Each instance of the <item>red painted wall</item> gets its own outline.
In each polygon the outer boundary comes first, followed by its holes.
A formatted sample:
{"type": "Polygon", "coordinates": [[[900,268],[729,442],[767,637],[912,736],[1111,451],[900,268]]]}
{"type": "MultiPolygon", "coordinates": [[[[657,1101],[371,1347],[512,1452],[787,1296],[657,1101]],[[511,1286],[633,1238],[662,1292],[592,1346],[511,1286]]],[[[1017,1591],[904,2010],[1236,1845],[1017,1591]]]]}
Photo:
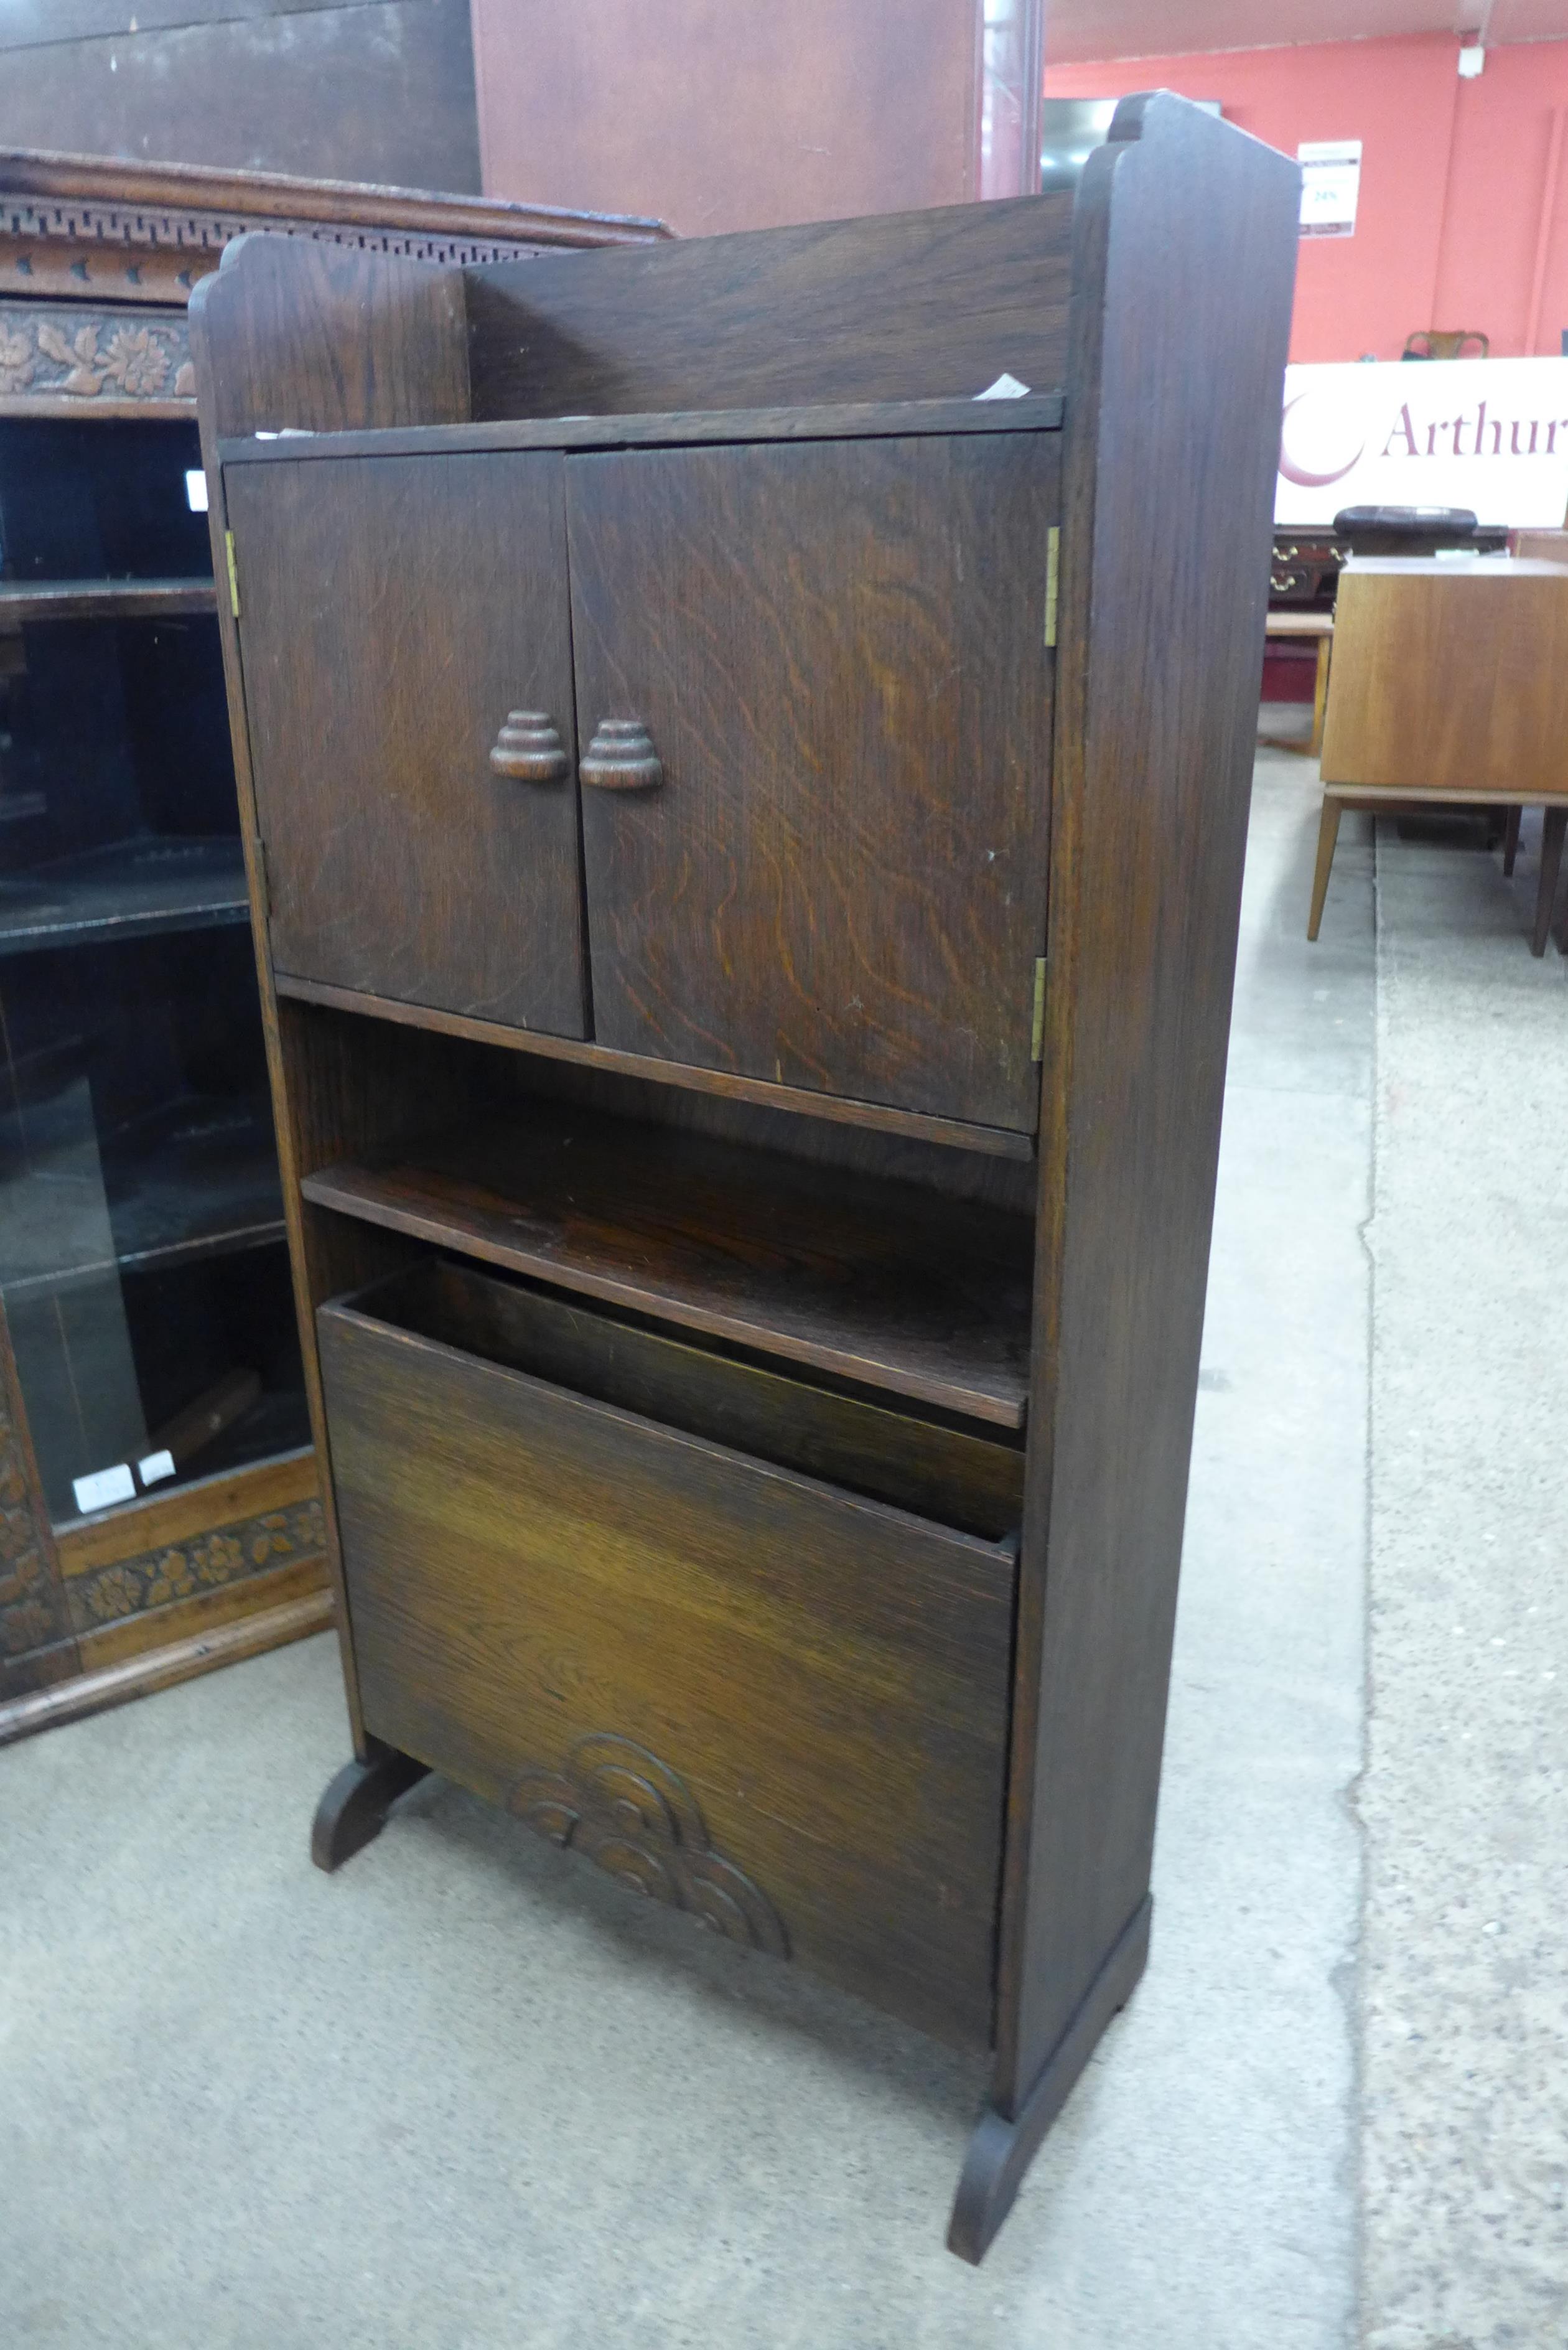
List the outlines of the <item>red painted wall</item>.
{"type": "Polygon", "coordinates": [[[1457,40],[1436,35],[1147,58],[1047,68],[1046,97],[1111,97],[1158,86],[1220,102],[1228,120],[1292,155],[1301,141],[1361,138],[1363,163],[1355,234],[1348,239],[1309,239],[1301,245],[1292,359],[1314,361],[1397,357],[1409,332],[1428,327],[1480,328],[1490,336],[1492,355],[1557,354],[1568,318],[1568,39],[1489,48],[1481,76],[1459,79],[1457,40]]]}

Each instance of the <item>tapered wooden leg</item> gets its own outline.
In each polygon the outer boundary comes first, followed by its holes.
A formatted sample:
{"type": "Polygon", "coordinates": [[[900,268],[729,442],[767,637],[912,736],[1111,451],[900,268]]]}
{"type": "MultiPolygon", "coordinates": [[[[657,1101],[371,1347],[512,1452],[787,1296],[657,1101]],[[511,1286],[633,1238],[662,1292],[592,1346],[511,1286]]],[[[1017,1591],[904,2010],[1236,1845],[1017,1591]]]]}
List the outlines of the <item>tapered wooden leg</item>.
{"type": "Polygon", "coordinates": [[[1316,758],[1321,753],[1332,650],[1332,637],[1324,636],[1318,639],[1317,647],[1313,726],[1308,748],[1310,755],[1316,758]]]}
{"type": "Polygon", "coordinates": [[[978,2266],[1009,2212],[1030,2163],[1090,2057],[1106,2024],[1132,1994],[1147,1960],[1153,1903],[1147,1894],[1115,1943],[1018,2114],[1010,2119],[991,2107],[983,2113],[971,2139],[959,2183],[948,2238],[949,2250],[978,2266]]]}
{"type": "Polygon", "coordinates": [[[1334,853],[1342,809],[1340,800],[1326,795],[1323,804],[1318,847],[1307,933],[1310,941],[1315,941],[1318,937],[1334,853]]]}
{"type": "Polygon", "coordinates": [[[1568,807],[1547,807],[1544,816],[1539,885],[1531,952],[1538,958],[1543,955],[1552,923],[1561,868],[1564,834],[1568,827],[1568,807]]]}
{"type": "Polygon", "coordinates": [[[396,1750],[385,1747],[369,1761],[351,1761],[330,1782],[319,1802],[312,1828],[311,1856],[316,1866],[327,1872],[335,1870],[379,1834],[391,1804],[429,1772],[427,1765],[396,1750]]]}
{"type": "Polygon", "coordinates": [[[1507,813],[1503,842],[1503,873],[1506,879],[1513,875],[1520,837],[1522,810],[1521,806],[1516,805],[1510,807],[1507,813]]]}

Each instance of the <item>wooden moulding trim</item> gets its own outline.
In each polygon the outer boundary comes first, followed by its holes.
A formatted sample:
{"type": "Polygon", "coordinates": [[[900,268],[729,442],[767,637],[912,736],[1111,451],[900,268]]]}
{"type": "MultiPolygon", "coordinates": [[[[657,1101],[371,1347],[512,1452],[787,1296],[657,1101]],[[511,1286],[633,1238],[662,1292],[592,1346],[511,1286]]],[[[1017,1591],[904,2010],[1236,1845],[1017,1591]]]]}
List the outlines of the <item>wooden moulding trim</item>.
{"type": "Polygon", "coordinates": [[[91,1671],[0,1705],[0,1744],[9,1743],[31,1732],[84,1717],[327,1628],[334,1614],[331,1593],[322,1590],[256,1612],[161,1648],[152,1648],[96,1671],[91,1671]]]}
{"type": "Polygon", "coordinates": [[[302,459],[544,450],[601,450],[626,447],[872,438],[1061,431],[1064,404],[1059,393],[1014,400],[979,403],[971,400],[826,402],[808,405],[523,419],[219,440],[222,463],[296,462],[302,459]]]}
{"type": "Polygon", "coordinates": [[[25,396],[0,396],[0,420],[7,421],[80,415],[99,421],[151,420],[192,421],[196,413],[195,397],[150,400],[95,399],[85,402],[61,391],[25,396]]]}
{"type": "Polygon", "coordinates": [[[1568,789],[1555,792],[1526,787],[1460,788],[1418,785],[1378,785],[1324,779],[1324,795],[1353,812],[1428,805],[1482,807],[1512,806],[1568,806],[1568,789]]]}
{"type": "Polygon", "coordinates": [[[623,1052],[365,993],[275,972],[275,990],[281,996],[536,1055],[806,1116],[1026,1162],[1036,1157],[1034,1137],[1022,1132],[949,1119],[851,1098],[810,1092],[765,1081],[623,1052]]]}
{"type": "Polygon", "coordinates": [[[56,1529],[56,1544],[61,1573],[67,1576],[80,1575],[161,1545],[192,1540],[225,1524],[317,1498],[320,1483],[314,1448],[306,1446],[271,1461],[184,1485],[164,1496],[154,1492],[94,1517],[67,1522],[56,1529]]]}
{"type": "MultiPolygon", "coordinates": [[[[240,225],[279,224],[423,231],[444,238],[570,247],[645,244],[672,236],[664,223],[639,216],[590,213],[508,201],[260,172],[237,173],[200,166],[172,163],[144,164],[41,151],[0,148],[0,210],[15,207],[16,198],[40,198],[125,211],[145,210],[240,215],[240,225]]],[[[69,218],[60,219],[57,234],[72,234],[69,218]]]]}

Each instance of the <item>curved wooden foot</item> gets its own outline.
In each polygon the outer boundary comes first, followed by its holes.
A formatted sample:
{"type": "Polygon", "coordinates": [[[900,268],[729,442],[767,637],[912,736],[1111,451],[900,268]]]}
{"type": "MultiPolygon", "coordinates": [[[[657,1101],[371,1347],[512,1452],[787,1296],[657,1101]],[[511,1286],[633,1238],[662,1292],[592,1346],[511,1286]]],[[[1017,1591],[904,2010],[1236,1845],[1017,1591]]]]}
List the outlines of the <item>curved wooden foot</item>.
{"type": "Polygon", "coordinates": [[[330,1873],[379,1835],[391,1804],[429,1772],[427,1765],[395,1749],[384,1748],[369,1761],[353,1760],[336,1774],[321,1796],[313,1823],[310,1855],[316,1866],[330,1873]]]}
{"type": "Polygon", "coordinates": [[[1064,2103],[1112,2015],[1126,2004],[1140,1976],[1147,1959],[1152,1904],[1147,1895],[1110,1951],[1015,2119],[1009,2120],[992,2107],[983,2113],[971,2141],[957,2190],[948,2240],[949,2250],[978,2266],[1008,2214],[1034,2153],[1064,2103]]]}

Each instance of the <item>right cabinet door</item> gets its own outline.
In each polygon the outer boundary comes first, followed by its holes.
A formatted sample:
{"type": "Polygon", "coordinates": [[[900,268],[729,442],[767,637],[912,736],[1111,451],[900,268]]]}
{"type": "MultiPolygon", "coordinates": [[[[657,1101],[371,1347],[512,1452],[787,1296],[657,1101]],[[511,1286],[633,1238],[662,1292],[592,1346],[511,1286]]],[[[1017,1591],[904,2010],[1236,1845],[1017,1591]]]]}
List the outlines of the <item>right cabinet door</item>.
{"type": "Polygon", "coordinates": [[[1038,1072],[1031,1056],[1034,960],[1044,950],[1053,656],[1044,646],[1049,530],[1058,513],[1056,435],[1024,432],[618,452],[568,458],[566,474],[584,839],[596,1038],[600,1045],[903,1108],[1029,1131],[1037,1124],[1038,1072]]]}

